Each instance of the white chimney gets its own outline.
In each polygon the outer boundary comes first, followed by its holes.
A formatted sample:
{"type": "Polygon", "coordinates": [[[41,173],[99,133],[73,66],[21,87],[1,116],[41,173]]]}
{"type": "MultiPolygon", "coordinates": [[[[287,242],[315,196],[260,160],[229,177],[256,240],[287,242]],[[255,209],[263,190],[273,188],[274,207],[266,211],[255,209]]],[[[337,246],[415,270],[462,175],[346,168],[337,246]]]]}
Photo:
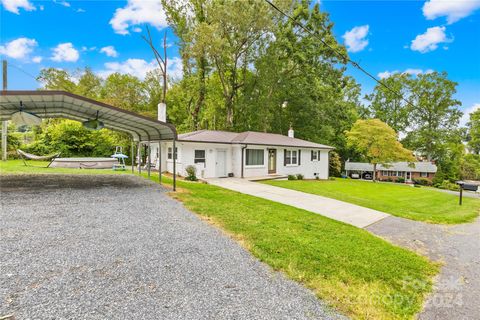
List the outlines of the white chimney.
{"type": "Polygon", "coordinates": [[[166,122],[166,104],[164,103],[159,103],[158,106],[158,120],[164,122],[166,122]]]}
{"type": "Polygon", "coordinates": [[[290,129],[288,131],[288,137],[293,138],[294,138],[294,131],[292,127],[290,127],[290,129]]]}

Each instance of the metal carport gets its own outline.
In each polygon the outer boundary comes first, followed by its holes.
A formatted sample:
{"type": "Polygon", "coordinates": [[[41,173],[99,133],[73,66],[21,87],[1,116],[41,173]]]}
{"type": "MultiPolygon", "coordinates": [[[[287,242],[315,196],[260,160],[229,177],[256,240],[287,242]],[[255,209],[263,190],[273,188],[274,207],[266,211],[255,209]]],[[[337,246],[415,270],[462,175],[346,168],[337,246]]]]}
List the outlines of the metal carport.
{"type": "MultiPolygon", "coordinates": [[[[41,118],[63,118],[80,121],[84,121],[96,119],[98,114],[98,120],[103,122],[105,128],[128,133],[138,145],[137,150],[139,156],[141,143],[145,143],[149,146],[152,141],[172,140],[175,147],[177,136],[176,128],[171,124],[159,121],[88,98],[67,92],[63,91],[39,90],[35,91],[31,90],[22,91],[8,90],[1,91],[0,110],[0,121],[9,120],[15,112],[24,111],[35,115],[41,118]]],[[[176,170],[174,161],[173,189],[176,190],[176,170]]],[[[148,153],[148,163],[152,162],[148,153]]],[[[150,165],[148,165],[148,173],[150,177],[150,165]]],[[[141,170],[139,164],[138,169],[141,170]]],[[[161,173],[161,166],[159,170],[161,173]]]]}

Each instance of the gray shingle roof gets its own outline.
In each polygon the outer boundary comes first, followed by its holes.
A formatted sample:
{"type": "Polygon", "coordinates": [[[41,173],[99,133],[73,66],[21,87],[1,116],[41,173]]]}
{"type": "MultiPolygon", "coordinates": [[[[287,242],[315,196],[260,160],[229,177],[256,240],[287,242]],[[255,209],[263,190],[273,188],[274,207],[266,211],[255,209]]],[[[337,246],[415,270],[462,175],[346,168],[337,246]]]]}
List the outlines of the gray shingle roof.
{"type": "MultiPolygon", "coordinates": [[[[395,162],[390,165],[392,166],[386,167],[381,164],[377,165],[377,170],[399,171],[422,172],[437,173],[437,166],[429,162],[415,162],[411,163],[405,162],[395,162]]],[[[345,170],[364,171],[373,171],[373,165],[368,163],[352,162],[347,161],[345,164],[345,170]]]]}
{"type": "Polygon", "coordinates": [[[239,133],[223,131],[205,130],[201,130],[178,135],[178,141],[202,142],[236,144],[266,145],[290,147],[316,148],[321,149],[334,149],[333,147],[304,140],[290,137],[278,134],[267,133],[247,131],[239,133]]]}

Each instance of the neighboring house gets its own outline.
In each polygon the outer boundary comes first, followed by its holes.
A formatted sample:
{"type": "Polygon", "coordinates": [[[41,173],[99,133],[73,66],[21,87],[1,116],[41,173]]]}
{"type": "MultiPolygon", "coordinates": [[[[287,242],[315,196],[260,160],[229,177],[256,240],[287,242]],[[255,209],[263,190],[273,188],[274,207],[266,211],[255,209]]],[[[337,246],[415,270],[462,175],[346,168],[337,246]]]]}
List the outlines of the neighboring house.
{"type": "MultiPolygon", "coordinates": [[[[378,180],[396,180],[400,177],[402,177],[408,182],[418,178],[425,178],[431,180],[433,179],[437,171],[437,166],[430,162],[424,161],[426,162],[415,162],[411,163],[405,162],[397,162],[390,164],[390,166],[377,165],[377,169],[376,176],[378,180]]],[[[347,161],[345,164],[346,175],[350,177],[356,177],[360,178],[371,179],[373,175],[373,164],[347,161]]]]}
{"type": "MultiPolygon", "coordinates": [[[[202,178],[229,177],[245,177],[282,176],[292,174],[301,174],[308,179],[318,178],[323,179],[328,179],[329,173],[329,152],[333,147],[298,139],[293,137],[293,130],[289,130],[289,137],[284,135],[249,131],[240,133],[208,130],[201,130],[179,135],[176,143],[177,151],[177,160],[176,165],[177,173],[184,176],[186,167],[192,165],[197,168],[197,177],[202,178]]],[[[161,170],[173,173],[173,153],[171,141],[161,142],[161,170]]],[[[158,158],[158,143],[151,144],[151,158],[157,169],[160,162],[158,158]]]]}

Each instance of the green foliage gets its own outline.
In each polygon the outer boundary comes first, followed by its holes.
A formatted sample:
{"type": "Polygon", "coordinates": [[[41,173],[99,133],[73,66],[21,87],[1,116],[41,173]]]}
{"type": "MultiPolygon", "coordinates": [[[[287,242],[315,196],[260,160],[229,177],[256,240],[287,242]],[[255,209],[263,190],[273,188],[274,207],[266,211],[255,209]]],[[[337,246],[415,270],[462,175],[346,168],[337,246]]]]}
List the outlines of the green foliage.
{"type": "Polygon", "coordinates": [[[288,175],[287,179],[290,180],[297,180],[297,176],[295,175],[288,175]]]}
{"type": "Polygon", "coordinates": [[[303,180],[304,178],[305,177],[301,174],[296,174],[297,181],[298,180],[303,180]]]}
{"type": "Polygon", "coordinates": [[[341,159],[337,152],[333,151],[330,151],[329,156],[329,172],[330,176],[338,177],[342,176],[341,175],[342,164],[341,159]]]}
{"type": "Polygon", "coordinates": [[[432,185],[432,181],[426,178],[423,178],[419,177],[417,178],[413,178],[412,181],[416,184],[418,184],[424,186],[430,186],[432,185]]]}
{"type": "Polygon", "coordinates": [[[467,154],[461,159],[460,170],[460,179],[465,180],[480,180],[480,155],[476,154],[467,154]]]}
{"type": "Polygon", "coordinates": [[[112,154],[116,145],[123,145],[125,151],[128,145],[122,135],[117,134],[105,129],[97,131],[86,130],[81,123],[75,121],[55,119],[48,122],[44,122],[41,127],[41,133],[38,133],[35,142],[29,145],[21,146],[28,152],[41,155],[57,152],[61,152],[63,157],[106,157],[112,154]]]}
{"type": "Polygon", "coordinates": [[[409,124],[409,115],[411,108],[399,95],[406,95],[408,92],[408,88],[407,84],[409,80],[409,75],[405,74],[395,74],[381,80],[384,85],[383,85],[377,84],[372,94],[366,96],[366,99],[371,102],[368,108],[368,113],[371,117],[379,119],[387,124],[397,132],[402,132],[406,130],[409,124]],[[386,88],[385,85],[389,88],[395,90],[395,92],[386,88]]]}
{"type": "Polygon", "coordinates": [[[405,183],[405,178],[403,177],[398,177],[396,180],[397,183],[405,183]]]}
{"type": "Polygon", "coordinates": [[[196,176],[196,167],[192,165],[190,165],[186,167],[185,170],[187,173],[187,177],[186,175],[185,180],[192,181],[196,181],[198,180],[196,176]]]}
{"type": "MultiPolygon", "coordinates": [[[[14,132],[15,130],[15,125],[11,122],[10,121],[8,125],[7,138],[7,157],[10,158],[15,158],[17,157],[16,153],[16,149],[17,149],[21,146],[20,136],[14,132]]],[[[1,142],[2,138],[0,134],[0,152],[2,152],[1,147],[2,146],[1,142]]],[[[0,126],[0,132],[1,132],[3,124],[1,121],[0,126]]]]}
{"type": "Polygon", "coordinates": [[[459,191],[460,189],[459,185],[455,183],[448,180],[445,180],[441,183],[435,186],[437,187],[437,188],[449,190],[455,191],[459,191]]]}
{"type": "Polygon", "coordinates": [[[468,124],[468,145],[471,150],[476,154],[480,154],[480,109],[479,109],[474,112],[470,114],[470,120],[468,124]]]}

